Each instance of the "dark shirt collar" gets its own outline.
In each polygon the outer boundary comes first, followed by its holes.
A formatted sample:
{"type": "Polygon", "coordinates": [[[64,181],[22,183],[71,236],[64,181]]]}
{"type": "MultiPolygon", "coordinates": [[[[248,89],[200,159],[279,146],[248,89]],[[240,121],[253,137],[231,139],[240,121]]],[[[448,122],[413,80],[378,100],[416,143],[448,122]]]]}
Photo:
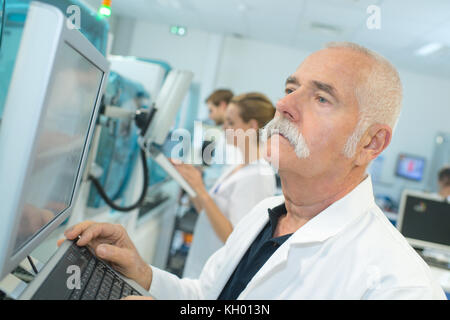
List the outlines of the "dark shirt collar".
{"type": "Polygon", "coordinates": [[[281,204],[271,209],[269,207],[268,211],[269,217],[269,222],[271,230],[271,238],[270,240],[275,242],[277,243],[281,243],[283,242],[293,234],[289,234],[285,235],[275,238],[273,238],[273,235],[275,231],[278,224],[279,218],[285,215],[286,215],[287,211],[284,203],[281,204]]]}

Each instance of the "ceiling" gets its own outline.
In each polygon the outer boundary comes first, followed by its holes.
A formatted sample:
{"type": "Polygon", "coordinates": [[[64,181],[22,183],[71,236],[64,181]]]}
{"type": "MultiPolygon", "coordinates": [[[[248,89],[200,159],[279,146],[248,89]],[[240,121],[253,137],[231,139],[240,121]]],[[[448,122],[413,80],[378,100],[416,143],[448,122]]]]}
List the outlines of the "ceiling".
{"type": "MultiPolygon", "coordinates": [[[[450,73],[450,0],[295,0],[112,0],[113,14],[133,17],[155,23],[184,25],[188,28],[192,28],[279,44],[294,48],[310,50],[321,48],[326,41],[352,41],[366,46],[379,52],[396,63],[418,71],[449,77],[450,73]],[[380,29],[368,29],[367,21],[374,13],[366,11],[370,5],[376,5],[380,10],[380,29]],[[422,46],[432,42],[437,42],[444,45],[441,50],[426,56],[417,56],[414,52],[422,46]]],[[[92,5],[101,0],[88,0],[92,5]]]]}

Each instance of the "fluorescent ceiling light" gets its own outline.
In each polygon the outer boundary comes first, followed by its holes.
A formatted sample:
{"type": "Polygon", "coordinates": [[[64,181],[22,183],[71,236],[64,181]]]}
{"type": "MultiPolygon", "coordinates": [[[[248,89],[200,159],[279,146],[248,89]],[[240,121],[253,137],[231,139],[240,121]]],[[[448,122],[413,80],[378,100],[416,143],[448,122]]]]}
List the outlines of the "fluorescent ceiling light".
{"type": "Polygon", "coordinates": [[[416,55],[424,56],[429,55],[441,49],[444,45],[442,43],[438,43],[434,42],[423,46],[417,50],[415,52],[416,55]]]}

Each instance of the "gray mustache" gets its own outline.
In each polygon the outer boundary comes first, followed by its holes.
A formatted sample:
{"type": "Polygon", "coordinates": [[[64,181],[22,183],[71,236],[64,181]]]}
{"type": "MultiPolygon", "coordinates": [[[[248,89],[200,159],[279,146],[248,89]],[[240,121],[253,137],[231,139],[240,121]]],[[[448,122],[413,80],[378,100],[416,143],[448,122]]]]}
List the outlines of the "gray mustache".
{"type": "Polygon", "coordinates": [[[278,116],[271,120],[263,129],[264,136],[265,140],[269,139],[272,135],[277,134],[281,135],[286,138],[293,147],[298,158],[306,158],[310,156],[310,151],[302,134],[298,130],[294,124],[284,117],[278,116]]]}

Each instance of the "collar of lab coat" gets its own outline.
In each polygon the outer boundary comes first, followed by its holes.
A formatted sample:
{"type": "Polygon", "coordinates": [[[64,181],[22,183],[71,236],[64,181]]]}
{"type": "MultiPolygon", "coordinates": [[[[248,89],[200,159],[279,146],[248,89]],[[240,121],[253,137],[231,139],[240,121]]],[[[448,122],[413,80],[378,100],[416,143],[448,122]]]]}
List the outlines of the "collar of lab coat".
{"type": "MultiPolygon", "coordinates": [[[[298,246],[323,242],[342,231],[353,221],[362,215],[370,206],[374,205],[374,201],[371,177],[367,176],[358,186],[345,196],[328,207],[300,228],[288,239],[274,253],[256,274],[238,298],[242,300],[267,274],[271,274],[277,267],[281,265],[288,259],[290,250],[298,246]]],[[[255,234],[255,238],[268,220],[268,213],[263,218],[259,220],[253,231],[260,230],[255,234]]],[[[275,206],[283,203],[284,197],[279,197],[271,204],[275,206]]],[[[227,271],[231,274],[231,269],[227,271]]]]}
{"type": "Polygon", "coordinates": [[[361,183],[345,196],[332,204],[309,221],[294,233],[288,240],[289,244],[322,242],[342,231],[345,227],[366,211],[366,209],[374,205],[374,200],[372,184],[370,175],[368,175],[361,183]]]}

